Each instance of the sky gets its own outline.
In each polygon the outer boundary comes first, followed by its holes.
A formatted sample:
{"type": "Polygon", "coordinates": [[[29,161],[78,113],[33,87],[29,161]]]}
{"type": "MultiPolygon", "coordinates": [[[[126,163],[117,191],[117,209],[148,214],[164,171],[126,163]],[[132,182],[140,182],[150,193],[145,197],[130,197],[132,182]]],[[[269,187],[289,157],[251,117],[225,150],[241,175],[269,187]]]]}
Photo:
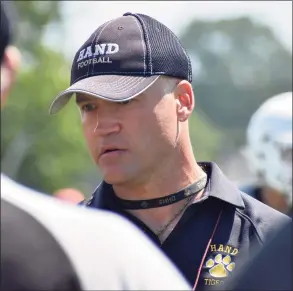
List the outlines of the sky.
{"type": "MultiPolygon", "coordinates": [[[[267,25],[272,28],[277,37],[292,53],[292,1],[64,1],[62,4],[63,28],[61,49],[66,53],[66,57],[71,60],[78,49],[96,28],[108,20],[121,16],[126,12],[134,12],[146,14],[155,18],[167,26],[177,35],[194,19],[208,20],[209,21],[228,18],[235,18],[241,16],[248,16],[256,21],[267,25]]],[[[54,43],[52,34],[48,38],[48,42],[54,43]]]]}

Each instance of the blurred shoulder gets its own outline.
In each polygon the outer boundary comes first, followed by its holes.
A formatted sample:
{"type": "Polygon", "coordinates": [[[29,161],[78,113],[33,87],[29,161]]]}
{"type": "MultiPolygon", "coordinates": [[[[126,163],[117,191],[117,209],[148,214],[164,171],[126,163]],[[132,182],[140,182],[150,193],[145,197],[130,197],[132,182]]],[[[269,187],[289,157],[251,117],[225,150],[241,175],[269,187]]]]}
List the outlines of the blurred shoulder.
{"type": "Polygon", "coordinates": [[[265,241],[272,234],[274,234],[277,229],[282,225],[289,222],[291,224],[292,220],[289,216],[282,213],[269,206],[249,195],[241,191],[241,195],[246,208],[237,211],[243,215],[243,216],[249,219],[262,241],[265,241]]]}

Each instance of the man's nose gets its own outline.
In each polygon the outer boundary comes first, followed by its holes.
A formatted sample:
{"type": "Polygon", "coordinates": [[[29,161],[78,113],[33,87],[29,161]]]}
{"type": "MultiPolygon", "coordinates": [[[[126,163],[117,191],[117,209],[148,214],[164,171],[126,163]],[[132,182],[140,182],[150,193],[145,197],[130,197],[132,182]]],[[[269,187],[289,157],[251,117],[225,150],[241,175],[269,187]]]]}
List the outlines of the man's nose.
{"type": "Polygon", "coordinates": [[[94,133],[100,136],[111,135],[109,134],[117,133],[120,131],[121,127],[121,125],[117,118],[114,117],[116,116],[104,115],[99,115],[96,120],[96,124],[94,129],[94,133]]]}

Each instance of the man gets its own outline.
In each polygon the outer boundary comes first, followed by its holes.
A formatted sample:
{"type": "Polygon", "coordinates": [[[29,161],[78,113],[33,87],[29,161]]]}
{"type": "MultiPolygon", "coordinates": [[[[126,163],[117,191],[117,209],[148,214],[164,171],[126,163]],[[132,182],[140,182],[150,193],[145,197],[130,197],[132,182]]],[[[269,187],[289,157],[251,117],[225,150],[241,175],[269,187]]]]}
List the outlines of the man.
{"type": "Polygon", "coordinates": [[[125,13],[123,16],[106,22],[95,30],[76,53],[72,66],[70,87],[55,98],[50,108],[50,113],[55,115],[76,93],[76,102],[80,111],[83,130],[91,154],[103,176],[103,181],[95,190],[90,200],[83,203],[88,207],[112,211],[126,217],[142,229],[169,257],[181,271],[189,282],[196,288],[204,286],[208,288],[221,283],[238,267],[233,262],[238,253],[249,256],[251,245],[255,239],[260,247],[278,224],[289,218],[239,191],[234,184],[227,179],[215,163],[197,163],[193,154],[189,135],[188,120],[194,109],[194,95],[191,83],[192,79],[192,70],[190,60],[179,40],[167,27],[151,17],[140,14],[125,13]]]}
{"type": "Polygon", "coordinates": [[[286,92],[274,96],[265,101],[256,111],[252,116],[247,129],[247,144],[244,153],[253,174],[257,179],[256,183],[251,185],[241,185],[241,190],[262,202],[284,213],[289,213],[292,207],[292,92],[286,92]]]}
{"type": "MultiPolygon", "coordinates": [[[[125,220],[117,216],[100,211],[99,212],[86,209],[81,209],[40,193],[36,192],[13,181],[1,173],[1,290],[9,291],[22,290],[164,290],[190,290],[189,285],[170,262],[140,231],[125,220]]],[[[11,38],[10,23],[6,13],[6,7],[1,1],[1,79],[1,107],[13,83],[20,56],[16,48],[7,47],[11,38]]]]}

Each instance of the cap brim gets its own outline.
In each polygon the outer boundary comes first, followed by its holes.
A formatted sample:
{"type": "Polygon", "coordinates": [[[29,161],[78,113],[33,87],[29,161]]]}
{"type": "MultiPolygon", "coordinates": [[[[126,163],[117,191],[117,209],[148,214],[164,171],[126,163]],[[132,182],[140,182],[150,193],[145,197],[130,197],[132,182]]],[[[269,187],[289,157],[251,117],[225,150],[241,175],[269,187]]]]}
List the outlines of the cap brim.
{"type": "Polygon", "coordinates": [[[102,99],[114,102],[119,102],[129,100],[137,96],[142,93],[152,85],[159,77],[159,75],[147,77],[130,76],[110,75],[102,75],[85,78],[75,83],[67,89],[59,94],[54,100],[51,104],[49,111],[50,114],[55,114],[63,108],[69,101],[73,94],[78,93],[82,93],[86,94],[102,99]]]}

